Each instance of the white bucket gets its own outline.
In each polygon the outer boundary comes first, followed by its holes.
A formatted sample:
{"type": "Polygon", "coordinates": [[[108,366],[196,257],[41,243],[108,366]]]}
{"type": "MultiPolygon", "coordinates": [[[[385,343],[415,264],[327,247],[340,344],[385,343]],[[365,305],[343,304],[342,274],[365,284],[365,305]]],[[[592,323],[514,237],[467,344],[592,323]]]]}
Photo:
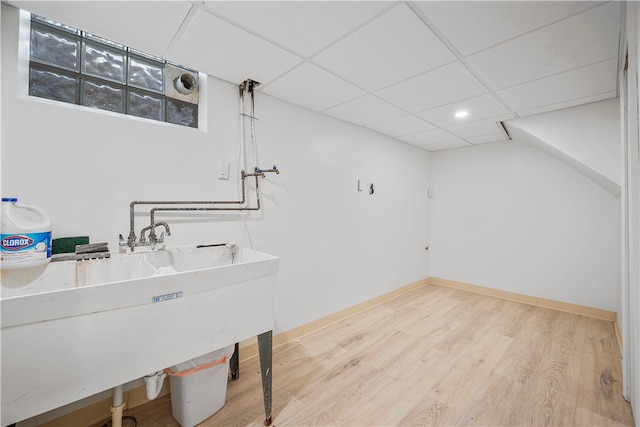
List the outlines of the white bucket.
{"type": "Polygon", "coordinates": [[[0,228],[0,268],[5,269],[12,269],[33,267],[47,264],[51,259],[51,221],[45,212],[38,207],[17,203],[17,198],[2,198],[0,228]]]}

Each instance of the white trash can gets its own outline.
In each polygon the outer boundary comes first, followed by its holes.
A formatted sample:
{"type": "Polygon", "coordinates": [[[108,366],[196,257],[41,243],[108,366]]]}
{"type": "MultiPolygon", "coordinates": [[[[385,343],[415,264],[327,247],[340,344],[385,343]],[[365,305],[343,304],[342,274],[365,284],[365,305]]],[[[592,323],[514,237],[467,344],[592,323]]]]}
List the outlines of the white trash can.
{"type": "Polygon", "coordinates": [[[165,370],[170,378],[172,414],[182,427],[193,427],[210,417],[223,407],[225,402],[229,364],[229,360],[233,354],[235,346],[232,345],[181,363],[165,370]]]}

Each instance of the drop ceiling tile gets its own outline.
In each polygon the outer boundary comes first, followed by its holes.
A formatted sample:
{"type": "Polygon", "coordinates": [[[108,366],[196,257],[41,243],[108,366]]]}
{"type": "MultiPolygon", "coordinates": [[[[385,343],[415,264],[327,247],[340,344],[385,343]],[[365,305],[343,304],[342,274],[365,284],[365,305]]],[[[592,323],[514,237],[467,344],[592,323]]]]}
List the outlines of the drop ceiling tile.
{"type": "Polygon", "coordinates": [[[447,127],[446,130],[451,133],[459,137],[467,139],[467,138],[487,135],[498,132],[501,132],[499,125],[496,123],[499,121],[509,120],[515,118],[515,116],[511,114],[498,116],[490,118],[447,127]]]}
{"type": "Polygon", "coordinates": [[[393,137],[403,136],[428,130],[433,130],[435,127],[416,117],[411,115],[401,117],[374,124],[369,126],[370,128],[393,137]]]}
{"type": "Polygon", "coordinates": [[[486,94],[480,96],[464,100],[418,113],[416,115],[438,126],[443,127],[469,122],[476,121],[482,119],[508,114],[509,112],[499,100],[493,94],[486,94]],[[465,111],[469,113],[465,118],[458,118],[454,115],[460,111],[465,111]]]}
{"type": "Polygon", "coordinates": [[[521,117],[556,110],[567,108],[571,107],[600,101],[617,97],[617,91],[613,89],[613,91],[601,93],[596,95],[573,99],[569,101],[548,105],[519,112],[517,114],[521,117]]]}
{"type": "Polygon", "coordinates": [[[617,58],[601,62],[596,64],[521,85],[502,90],[496,93],[517,112],[523,111],[569,101],[616,90],[617,80],[617,58]]]}
{"type": "Polygon", "coordinates": [[[508,140],[504,134],[500,132],[482,136],[470,137],[466,138],[466,140],[474,145],[478,144],[494,142],[504,141],[508,140]]]}
{"type": "Polygon", "coordinates": [[[388,120],[405,115],[407,113],[372,95],[368,95],[324,111],[328,115],[350,122],[361,125],[368,125],[388,120]]]}
{"type": "Polygon", "coordinates": [[[454,135],[441,129],[436,129],[430,131],[420,132],[415,134],[403,136],[398,138],[402,141],[416,145],[423,145],[456,140],[460,138],[454,135]]]}
{"type": "Polygon", "coordinates": [[[399,107],[411,112],[416,112],[440,106],[479,95],[488,92],[484,85],[477,80],[459,61],[447,65],[384,89],[377,92],[380,97],[399,107]]]}
{"type": "Polygon", "coordinates": [[[390,6],[393,2],[373,1],[262,1],[206,1],[205,7],[271,40],[304,56],[310,56],[390,6]]]}
{"type": "Polygon", "coordinates": [[[407,5],[401,4],[364,27],[315,56],[312,60],[327,69],[368,90],[375,90],[434,68],[456,58],[448,49],[414,13],[407,5]]]}
{"type": "Polygon", "coordinates": [[[425,145],[421,146],[423,148],[429,151],[438,151],[457,148],[468,147],[472,145],[465,141],[461,140],[455,140],[449,141],[425,145]]]}
{"type": "Polygon", "coordinates": [[[466,62],[494,89],[505,88],[576,68],[617,56],[620,18],[620,3],[612,2],[573,17],[468,57],[466,62]]]}
{"type": "Polygon", "coordinates": [[[468,55],[562,19],[568,17],[592,7],[596,4],[588,1],[435,1],[421,1],[416,3],[432,22],[463,55],[468,55]]]}
{"type": "Polygon", "coordinates": [[[363,95],[364,91],[329,73],[309,63],[305,63],[284,75],[265,87],[261,91],[273,96],[311,109],[316,111],[320,111],[363,95]]]}
{"type": "Polygon", "coordinates": [[[181,64],[198,70],[227,81],[238,84],[248,78],[255,80],[262,83],[266,83],[283,73],[302,61],[302,59],[205,11],[200,9],[184,33],[168,54],[171,59],[181,64]]]}
{"type": "Polygon", "coordinates": [[[23,9],[114,41],[150,54],[163,57],[166,49],[193,5],[185,1],[170,1],[154,2],[151,8],[148,1],[11,1],[11,4],[23,9]]]}

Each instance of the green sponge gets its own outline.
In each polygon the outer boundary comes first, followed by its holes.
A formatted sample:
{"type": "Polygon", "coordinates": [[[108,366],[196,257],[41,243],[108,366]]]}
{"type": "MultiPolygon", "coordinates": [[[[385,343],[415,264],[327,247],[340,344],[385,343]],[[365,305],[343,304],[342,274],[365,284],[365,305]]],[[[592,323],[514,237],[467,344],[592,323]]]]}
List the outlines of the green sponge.
{"type": "Polygon", "coordinates": [[[78,237],[67,237],[52,239],[52,254],[69,253],[75,253],[76,245],[83,245],[89,243],[89,236],[80,236],[78,237]]]}

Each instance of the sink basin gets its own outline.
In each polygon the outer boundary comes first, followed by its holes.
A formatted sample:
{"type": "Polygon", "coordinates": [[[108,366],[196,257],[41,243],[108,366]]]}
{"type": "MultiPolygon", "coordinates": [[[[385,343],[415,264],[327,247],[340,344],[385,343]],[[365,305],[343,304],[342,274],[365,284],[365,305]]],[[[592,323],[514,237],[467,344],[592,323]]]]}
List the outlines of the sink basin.
{"type": "Polygon", "coordinates": [[[278,258],[246,248],[240,249],[234,257],[226,247],[199,248],[189,246],[148,253],[116,254],[104,259],[55,262],[43,267],[2,271],[0,310],[1,315],[2,425],[14,423],[125,383],[156,371],[273,329],[273,307],[278,258]]]}

